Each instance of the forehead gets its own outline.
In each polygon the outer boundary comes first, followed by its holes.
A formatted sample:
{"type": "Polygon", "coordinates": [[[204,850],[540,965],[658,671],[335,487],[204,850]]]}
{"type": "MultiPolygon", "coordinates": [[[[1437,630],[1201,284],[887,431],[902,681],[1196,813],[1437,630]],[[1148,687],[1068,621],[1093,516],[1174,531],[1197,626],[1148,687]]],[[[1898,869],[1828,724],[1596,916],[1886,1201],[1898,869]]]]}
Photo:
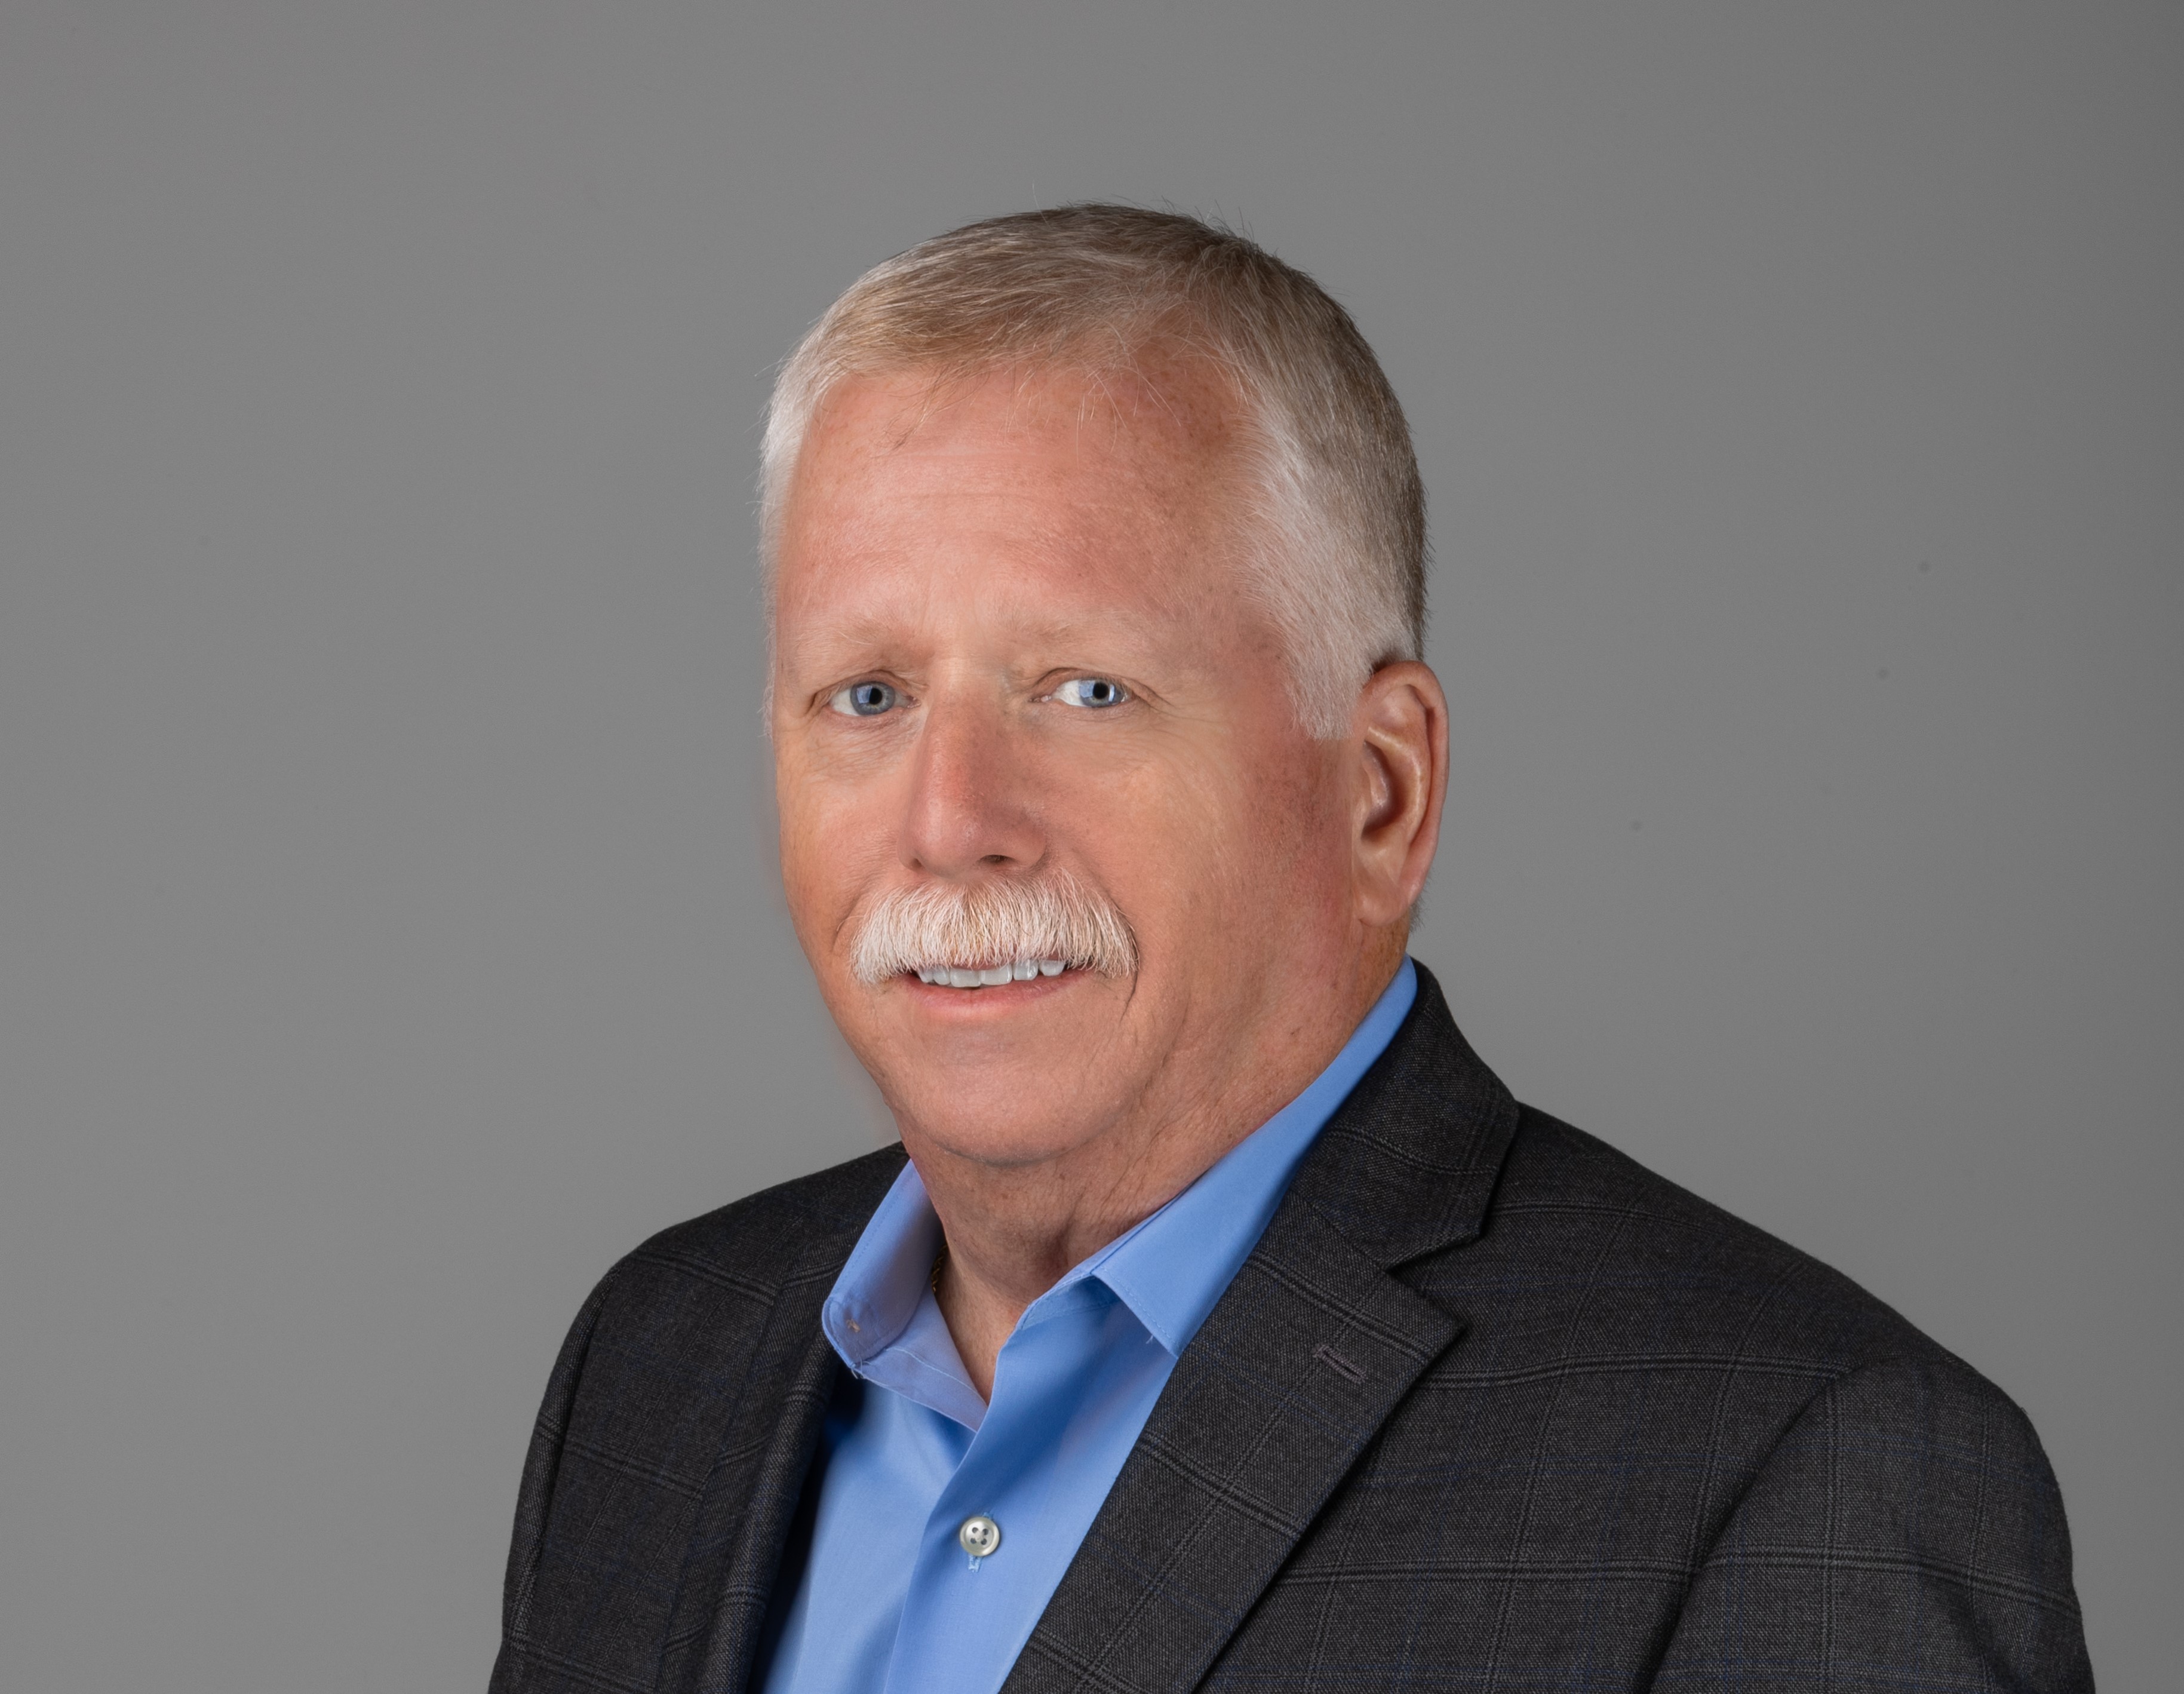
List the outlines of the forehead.
{"type": "Polygon", "coordinates": [[[1178,359],[1108,371],[1014,367],[956,376],[921,370],[840,382],[816,413],[785,493],[778,543],[777,599],[785,627],[808,616],[883,616],[911,603],[970,594],[1060,616],[1100,609],[1173,611],[1227,582],[1245,510],[1237,450],[1249,440],[1246,415],[1229,386],[1208,368],[1178,359]]]}

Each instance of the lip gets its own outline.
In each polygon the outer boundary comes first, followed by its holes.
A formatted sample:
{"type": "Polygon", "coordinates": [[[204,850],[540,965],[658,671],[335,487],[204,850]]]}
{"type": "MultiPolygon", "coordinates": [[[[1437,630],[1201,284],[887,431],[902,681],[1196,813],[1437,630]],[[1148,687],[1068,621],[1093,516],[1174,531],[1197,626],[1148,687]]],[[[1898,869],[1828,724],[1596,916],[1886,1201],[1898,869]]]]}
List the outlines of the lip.
{"type": "Polygon", "coordinates": [[[914,972],[903,972],[890,980],[922,1009],[928,1008],[937,1015],[961,1017],[976,1015],[982,1001],[992,1013],[1026,1006],[1065,990],[1089,974],[1082,968],[1072,967],[1051,978],[1043,976],[989,987],[962,989],[922,982],[914,972]]]}

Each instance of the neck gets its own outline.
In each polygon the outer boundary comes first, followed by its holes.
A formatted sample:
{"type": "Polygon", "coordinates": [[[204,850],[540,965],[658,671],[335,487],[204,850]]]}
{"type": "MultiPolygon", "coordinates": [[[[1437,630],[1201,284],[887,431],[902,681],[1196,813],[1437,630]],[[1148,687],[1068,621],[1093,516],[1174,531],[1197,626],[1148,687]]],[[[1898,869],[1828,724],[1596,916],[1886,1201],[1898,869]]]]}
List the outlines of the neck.
{"type": "Polygon", "coordinates": [[[1321,1011],[1284,1024],[1279,1043],[1256,1043],[1218,1084],[1163,1089],[1178,1105],[1145,1108],[1105,1126],[1056,1156],[1029,1163],[999,1166],[954,1154],[905,1123],[902,1136],[942,1224],[947,1246],[936,1282],[938,1301],[971,1380],[989,1399],[998,1354],[1027,1307],[1077,1264],[1157,1211],[1306,1088],[1334,1058],[1401,967],[1400,947],[1384,967],[1361,973],[1356,991],[1331,1000],[1321,1011]]]}

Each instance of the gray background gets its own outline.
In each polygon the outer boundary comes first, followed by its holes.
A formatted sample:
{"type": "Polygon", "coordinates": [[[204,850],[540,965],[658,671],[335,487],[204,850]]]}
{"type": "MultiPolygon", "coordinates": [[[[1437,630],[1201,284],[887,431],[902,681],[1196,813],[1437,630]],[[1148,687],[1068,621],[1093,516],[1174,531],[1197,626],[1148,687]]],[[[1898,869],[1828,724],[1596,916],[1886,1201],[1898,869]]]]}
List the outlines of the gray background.
{"type": "Polygon", "coordinates": [[[2111,1691],[2170,1687],[2180,1574],[2179,864],[2184,858],[2184,14],[2172,5],[610,4],[4,1],[0,22],[0,1680],[8,1690],[459,1690],[483,1683],[520,1450],[560,1331],[596,1275],[652,1229],[867,1147],[886,1132],[810,987],[773,888],[748,489],[767,367],[843,284],[889,252],[970,217],[1089,195],[1168,202],[1237,219],[1351,304],[1411,409],[1436,517],[1435,660],[1454,698],[1455,800],[1418,954],[1441,973],[1477,1045],[1519,1092],[1853,1273],[2003,1384],[2045,1432],[2071,1506],[2096,1668],[2111,1691]]]}

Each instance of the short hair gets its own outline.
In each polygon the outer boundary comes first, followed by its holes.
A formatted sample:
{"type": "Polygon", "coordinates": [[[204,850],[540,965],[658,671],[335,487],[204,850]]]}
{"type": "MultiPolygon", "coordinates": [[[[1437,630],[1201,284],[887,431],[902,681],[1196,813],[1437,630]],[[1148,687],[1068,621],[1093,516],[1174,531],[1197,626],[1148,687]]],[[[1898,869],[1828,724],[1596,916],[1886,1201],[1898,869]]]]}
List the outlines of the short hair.
{"type": "Polygon", "coordinates": [[[945,376],[1021,364],[1112,370],[1158,344],[1206,358],[1236,387],[1251,426],[1247,471],[1265,493],[1266,541],[1251,560],[1251,588],[1284,641],[1298,715],[1310,734],[1326,738],[1345,733],[1358,689],[1382,664],[1423,656],[1427,556],[1424,497],[1407,423],[1390,383],[1351,316],[1317,282],[1239,233],[1179,213],[1088,203],[978,221],[924,242],[867,270],[821,317],[780,369],[769,405],[761,470],[761,526],[770,578],[789,479],[811,420],[834,385],[845,378],[929,368],[945,376]]]}

